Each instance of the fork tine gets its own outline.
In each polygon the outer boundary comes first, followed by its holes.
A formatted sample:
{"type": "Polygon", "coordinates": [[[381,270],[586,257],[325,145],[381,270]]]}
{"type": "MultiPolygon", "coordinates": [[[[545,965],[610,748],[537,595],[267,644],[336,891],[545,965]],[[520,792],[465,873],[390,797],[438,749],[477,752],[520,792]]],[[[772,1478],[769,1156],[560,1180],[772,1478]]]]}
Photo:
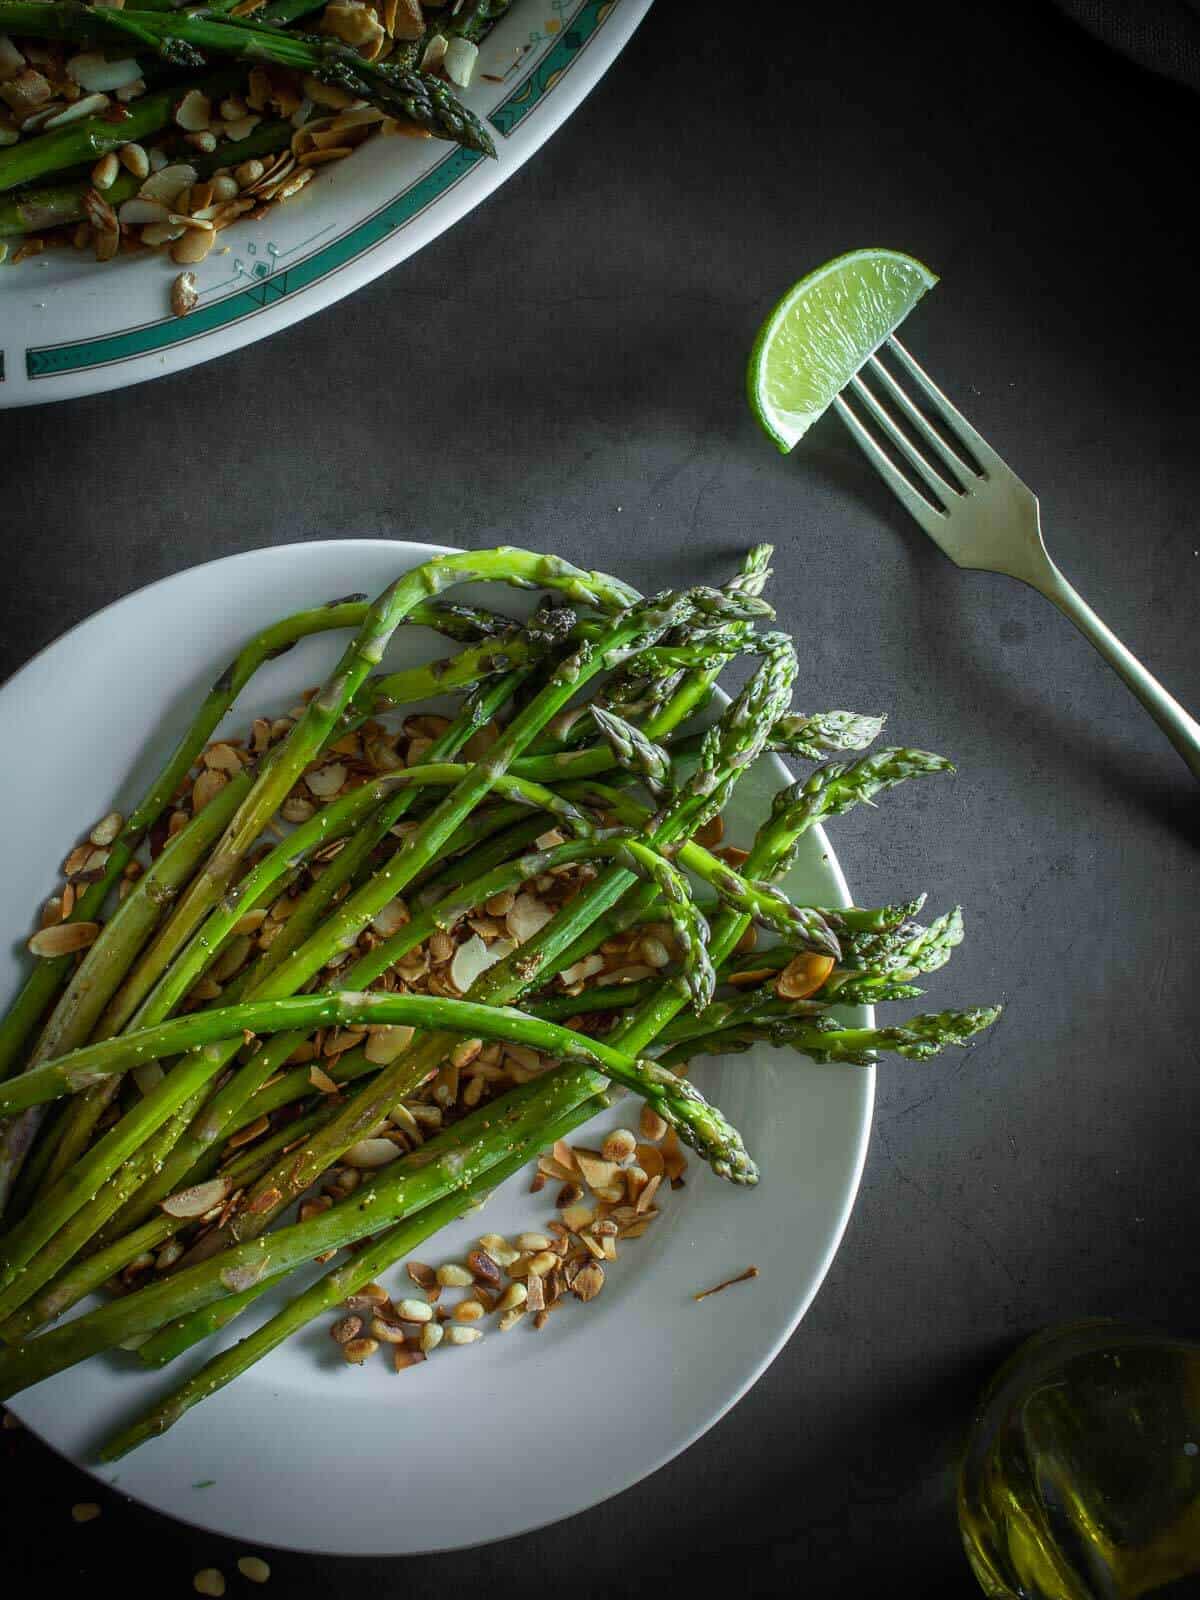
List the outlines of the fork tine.
{"type": "Polygon", "coordinates": [[[898,340],[893,335],[885,342],[890,350],[941,416],[969,449],[981,466],[992,471],[1004,470],[1005,464],[998,454],[950,401],[898,340]]]}
{"type": "Polygon", "coordinates": [[[946,509],[959,497],[959,490],[945,480],[926,460],[860,377],[856,376],[851,381],[853,389],[878,425],[946,509]]]}
{"type": "Polygon", "coordinates": [[[871,357],[870,364],[872,374],[888,391],[916,433],[935,448],[942,466],[949,469],[956,479],[961,490],[968,492],[979,482],[979,473],[964,461],[939,430],[934,427],[888,370],[876,357],[871,357]]]}
{"type": "Polygon", "coordinates": [[[834,404],[843,421],[868,459],[894,494],[924,530],[936,540],[946,519],[945,514],[922,495],[908,480],[861,421],[842,395],[837,395],[834,404]]]}

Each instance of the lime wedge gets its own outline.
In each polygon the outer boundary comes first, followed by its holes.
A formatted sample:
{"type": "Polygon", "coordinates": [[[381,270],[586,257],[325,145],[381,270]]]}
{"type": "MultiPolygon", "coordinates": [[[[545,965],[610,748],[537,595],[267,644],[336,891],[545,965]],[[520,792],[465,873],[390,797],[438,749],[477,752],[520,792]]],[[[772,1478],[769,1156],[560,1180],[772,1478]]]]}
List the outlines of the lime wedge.
{"type": "Polygon", "coordinates": [[[760,328],[748,363],[747,382],[750,404],[763,428],[781,450],[788,453],[938,278],[911,256],[879,248],[865,248],[835,258],[794,284],[760,328]]]}

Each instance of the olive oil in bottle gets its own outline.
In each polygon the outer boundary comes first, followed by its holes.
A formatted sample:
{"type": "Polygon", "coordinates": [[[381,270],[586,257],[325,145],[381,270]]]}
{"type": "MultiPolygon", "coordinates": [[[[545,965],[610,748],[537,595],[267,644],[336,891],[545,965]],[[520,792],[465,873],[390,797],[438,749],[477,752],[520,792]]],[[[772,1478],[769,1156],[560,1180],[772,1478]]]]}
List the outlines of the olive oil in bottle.
{"type": "Polygon", "coordinates": [[[984,1396],[970,1436],[960,1478],[957,1510],[968,1559],[986,1595],[1002,1600],[1171,1600],[1200,1599],[1200,1344],[1090,1320],[1048,1330],[1025,1343],[996,1375],[984,1396]]]}

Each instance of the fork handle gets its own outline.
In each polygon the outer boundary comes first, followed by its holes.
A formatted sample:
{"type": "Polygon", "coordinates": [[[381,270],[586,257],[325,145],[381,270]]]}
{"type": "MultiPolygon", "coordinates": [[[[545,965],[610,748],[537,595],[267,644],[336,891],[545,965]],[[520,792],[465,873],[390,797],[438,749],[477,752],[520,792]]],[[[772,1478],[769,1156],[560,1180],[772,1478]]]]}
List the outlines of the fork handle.
{"type": "Polygon", "coordinates": [[[1200,780],[1200,725],[1123,644],[1067,580],[1054,563],[1047,557],[1044,570],[1026,579],[1068,617],[1118,674],[1163,730],[1196,778],[1200,780]]]}

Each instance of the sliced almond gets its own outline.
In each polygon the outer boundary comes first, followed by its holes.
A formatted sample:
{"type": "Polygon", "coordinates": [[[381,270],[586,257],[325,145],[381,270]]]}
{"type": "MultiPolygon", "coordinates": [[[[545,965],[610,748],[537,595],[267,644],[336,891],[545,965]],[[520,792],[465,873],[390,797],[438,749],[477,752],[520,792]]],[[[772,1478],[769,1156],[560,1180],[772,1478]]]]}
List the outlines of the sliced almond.
{"type": "Polygon", "coordinates": [[[376,1064],[386,1065],[401,1055],[411,1042],[414,1034],[414,1027],[403,1025],[380,1025],[369,1028],[364,1049],[365,1058],[376,1064]]]}
{"type": "Polygon", "coordinates": [[[39,930],[28,942],[29,951],[37,957],[51,958],[68,954],[88,948],[99,936],[100,926],[97,922],[81,921],[77,922],[64,922],[39,930]]]}
{"type": "Polygon", "coordinates": [[[160,1202],[160,1209],[168,1215],[179,1219],[189,1219],[201,1216],[223,1202],[231,1191],[229,1179],[218,1177],[177,1192],[160,1202]]]}
{"type": "Polygon", "coordinates": [[[826,983],[836,964],[833,957],[812,952],[802,952],[794,957],[779,975],[775,987],[780,998],[787,1000],[803,1000],[814,994],[826,983]]]}
{"type": "Polygon", "coordinates": [[[606,1188],[615,1182],[619,1170],[616,1162],[605,1158],[600,1152],[583,1147],[574,1147],[575,1160],[585,1182],[594,1190],[606,1188]]]}

